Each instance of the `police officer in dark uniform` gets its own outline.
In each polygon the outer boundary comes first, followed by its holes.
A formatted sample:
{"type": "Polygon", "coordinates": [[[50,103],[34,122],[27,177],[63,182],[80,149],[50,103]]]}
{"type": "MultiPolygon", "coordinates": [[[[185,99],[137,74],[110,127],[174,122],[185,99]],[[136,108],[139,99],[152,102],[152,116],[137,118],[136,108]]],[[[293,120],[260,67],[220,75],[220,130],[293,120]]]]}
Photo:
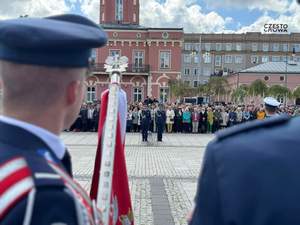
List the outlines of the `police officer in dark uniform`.
{"type": "Polygon", "coordinates": [[[300,162],[300,150],[299,152],[300,140],[299,136],[300,128],[300,118],[291,119],[287,116],[278,116],[262,121],[251,122],[222,131],[217,134],[215,140],[208,144],[205,154],[202,171],[198,183],[198,189],[195,200],[195,209],[189,225],[267,225],[300,224],[300,206],[299,202],[300,196],[300,172],[299,168],[300,162]]]}
{"type": "Polygon", "coordinates": [[[143,108],[141,112],[141,126],[142,136],[142,140],[143,142],[147,142],[148,140],[148,132],[150,125],[151,119],[151,115],[150,111],[145,103],[143,106],[143,108]]]}
{"type": "Polygon", "coordinates": [[[165,127],[166,119],[166,114],[163,108],[163,105],[159,105],[159,109],[156,112],[155,118],[156,118],[157,135],[157,141],[160,142],[162,141],[162,135],[165,127]]]}
{"type": "Polygon", "coordinates": [[[3,112],[0,118],[0,224],[18,225],[23,224],[41,225],[60,224],[95,224],[99,219],[99,212],[81,187],[73,181],[72,176],[70,157],[59,137],[61,131],[69,128],[78,115],[83,98],[85,87],[84,83],[92,48],[96,48],[105,45],[107,39],[106,35],[98,25],[83,17],[76,15],[61,15],[44,18],[24,18],[0,21],[0,70],[3,95],[3,112]]]}

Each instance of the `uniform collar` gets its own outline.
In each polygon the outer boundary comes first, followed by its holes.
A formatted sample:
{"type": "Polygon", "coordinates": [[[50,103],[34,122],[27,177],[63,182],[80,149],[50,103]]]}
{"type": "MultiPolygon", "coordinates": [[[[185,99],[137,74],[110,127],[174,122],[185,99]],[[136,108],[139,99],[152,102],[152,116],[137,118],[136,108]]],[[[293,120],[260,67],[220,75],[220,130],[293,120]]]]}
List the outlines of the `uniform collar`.
{"type": "Polygon", "coordinates": [[[1,122],[21,128],[29,132],[35,136],[41,139],[52,151],[56,156],[60,161],[63,157],[65,153],[65,146],[59,138],[58,136],[42,128],[26,122],[15,119],[10,117],[0,115],[0,122],[1,122]]]}

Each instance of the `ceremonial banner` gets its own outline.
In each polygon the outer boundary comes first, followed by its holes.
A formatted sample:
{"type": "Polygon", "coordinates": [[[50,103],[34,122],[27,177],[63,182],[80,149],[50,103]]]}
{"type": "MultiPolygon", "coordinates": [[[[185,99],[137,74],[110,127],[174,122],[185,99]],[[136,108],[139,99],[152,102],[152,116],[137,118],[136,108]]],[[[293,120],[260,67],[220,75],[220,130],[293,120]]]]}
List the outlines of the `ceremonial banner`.
{"type": "MultiPolygon", "coordinates": [[[[133,215],[127,174],[126,167],[124,147],[125,145],[126,121],[127,111],[127,103],[126,94],[121,88],[118,94],[119,98],[117,126],[116,133],[116,137],[115,154],[113,171],[112,186],[111,205],[109,221],[109,225],[133,225],[133,215]]],[[[90,195],[91,199],[97,199],[99,180],[99,173],[101,166],[101,161],[102,145],[104,134],[104,127],[106,120],[108,102],[109,90],[103,92],[101,99],[101,105],[99,121],[98,136],[98,143],[95,161],[90,195]]]]}

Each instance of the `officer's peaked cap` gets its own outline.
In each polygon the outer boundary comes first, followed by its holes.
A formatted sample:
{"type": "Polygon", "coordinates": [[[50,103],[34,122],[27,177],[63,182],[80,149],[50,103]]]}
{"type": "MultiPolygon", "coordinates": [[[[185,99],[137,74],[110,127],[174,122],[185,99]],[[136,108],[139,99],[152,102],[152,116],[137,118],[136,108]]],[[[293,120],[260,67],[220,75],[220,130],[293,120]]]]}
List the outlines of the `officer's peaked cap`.
{"type": "Polygon", "coordinates": [[[82,16],[70,14],[66,14],[62,15],[54,16],[43,18],[23,18],[0,21],[0,59],[17,63],[47,66],[52,67],[88,67],[92,49],[100,47],[106,44],[107,40],[107,35],[99,26],[90,20],[82,16]]]}

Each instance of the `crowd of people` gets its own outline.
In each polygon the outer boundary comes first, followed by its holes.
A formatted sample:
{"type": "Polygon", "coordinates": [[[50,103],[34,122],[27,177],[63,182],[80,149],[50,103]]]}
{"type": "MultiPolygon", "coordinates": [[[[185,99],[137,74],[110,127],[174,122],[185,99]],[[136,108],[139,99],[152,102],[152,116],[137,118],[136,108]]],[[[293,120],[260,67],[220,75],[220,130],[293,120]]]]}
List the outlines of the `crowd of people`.
{"type": "MultiPolygon", "coordinates": [[[[156,102],[149,103],[147,99],[143,102],[128,104],[127,123],[127,132],[142,132],[143,123],[147,123],[147,129],[152,132],[157,132],[158,123],[163,126],[163,131],[169,133],[213,133],[219,130],[249,121],[256,120],[262,120],[268,117],[264,104],[256,105],[252,104],[246,105],[242,105],[218,103],[198,105],[182,104],[160,104],[156,102]],[[143,110],[150,111],[144,119],[142,114],[143,110]],[[157,119],[157,111],[161,112],[162,118],[157,119]]],[[[98,127],[100,104],[84,104],[77,119],[70,130],[75,131],[92,132],[97,131],[98,127]]],[[[281,106],[275,109],[277,114],[286,114],[290,116],[296,116],[300,114],[300,109],[296,106],[281,106]]]]}

